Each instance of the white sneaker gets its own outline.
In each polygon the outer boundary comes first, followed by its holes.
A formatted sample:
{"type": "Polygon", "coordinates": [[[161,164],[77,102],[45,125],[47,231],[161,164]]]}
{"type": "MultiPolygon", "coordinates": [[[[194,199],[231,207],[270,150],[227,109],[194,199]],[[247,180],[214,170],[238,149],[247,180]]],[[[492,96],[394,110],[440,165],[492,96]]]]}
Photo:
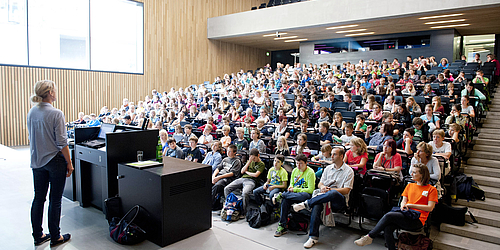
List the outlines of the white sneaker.
{"type": "Polygon", "coordinates": [[[308,241],[305,242],[303,246],[305,247],[303,248],[310,248],[315,244],[319,241],[318,240],[311,238],[309,238],[308,241]]]}
{"type": "Polygon", "coordinates": [[[371,244],[373,241],[373,239],[368,235],[366,235],[364,236],[359,239],[353,242],[355,243],[355,244],[359,246],[363,246],[371,244]]]}
{"type": "Polygon", "coordinates": [[[302,210],[306,209],[306,205],[305,202],[301,202],[301,203],[294,204],[292,207],[295,212],[298,212],[302,210]]]}

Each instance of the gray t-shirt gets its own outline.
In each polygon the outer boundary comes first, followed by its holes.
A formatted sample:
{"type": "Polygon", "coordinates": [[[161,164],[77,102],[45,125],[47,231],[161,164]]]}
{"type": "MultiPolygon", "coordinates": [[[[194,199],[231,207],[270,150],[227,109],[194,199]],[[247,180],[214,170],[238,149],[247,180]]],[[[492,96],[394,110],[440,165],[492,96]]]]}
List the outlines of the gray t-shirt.
{"type": "Polygon", "coordinates": [[[62,150],[67,145],[67,134],[65,124],[65,117],[62,111],[53,107],[50,103],[42,102],[33,106],[29,112],[27,118],[27,124],[30,144],[31,162],[31,168],[40,168],[44,166],[62,150]]]}
{"type": "Polygon", "coordinates": [[[228,178],[228,183],[238,178],[241,174],[241,170],[242,166],[241,165],[241,161],[239,158],[235,157],[233,158],[227,157],[222,160],[222,161],[218,166],[219,171],[218,176],[232,172],[233,176],[228,178]]]}

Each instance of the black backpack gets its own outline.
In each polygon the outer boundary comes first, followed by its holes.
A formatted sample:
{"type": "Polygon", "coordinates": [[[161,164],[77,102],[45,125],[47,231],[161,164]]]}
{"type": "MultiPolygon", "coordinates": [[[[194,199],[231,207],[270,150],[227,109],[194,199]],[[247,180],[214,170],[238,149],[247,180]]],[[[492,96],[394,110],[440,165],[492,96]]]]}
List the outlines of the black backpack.
{"type": "Polygon", "coordinates": [[[251,208],[247,211],[246,218],[247,222],[248,222],[250,227],[255,228],[259,228],[259,227],[267,225],[271,223],[271,214],[273,211],[272,206],[270,207],[267,203],[263,203],[259,208],[251,208]]]}
{"type": "Polygon", "coordinates": [[[456,198],[465,199],[473,201],[477,200],[476,199],[485,201],[485,195],[483,190],[477,185],[473,179],[473,177],[465,175],[466,174],[461,174],[455,177],[457,194],[456,198]]]}
{"type": "Polygon", "coordinates": [[[300,213],[293,212],[288,215],[288,219],[287,226],[288,224],[288,229],[292,231],[300,231],[307,232],[309,225],[309,216],[306,215],[301,213],[300,213]]]}

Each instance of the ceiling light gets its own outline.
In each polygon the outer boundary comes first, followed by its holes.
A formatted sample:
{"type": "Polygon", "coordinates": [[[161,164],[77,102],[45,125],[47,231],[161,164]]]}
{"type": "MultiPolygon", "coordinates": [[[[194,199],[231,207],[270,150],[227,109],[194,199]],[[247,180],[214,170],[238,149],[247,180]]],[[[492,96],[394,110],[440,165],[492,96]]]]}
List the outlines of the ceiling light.
{"type": "Polygon", "coordinates": [[[355,36],[359,36],[373,34],[376,32],[365,32],[367,33],[362,33],[350,34],[344,35],[347,37],[355,36]]]}
{"type": "Polygon", "coordinates": [[[468,26],[471,24],[456,24],[458,25],[452,25],[438,26],[430,27],[433,29],[446,28],[457,27],[468,26]]]}
{"type": "Polygon", "coordinates": [[[357,29],[355,30],[350,30],[338,31],[335,33],[344,33],[355,32],[364,31],[368,29],[357,29]]]}
{"type": "Polygon", "coordinates": [[[299,39],[289,40],[284,41],[286,42],[294,42],[305,41],[309,39],[304,38],[303,39],[299,39]]]}
{"type": "Polygon", "coordinates": [[[448,17],[460,16],[464,14],[447,14],[449,15],[445,15],[433,16],[424,17],[418,18],[422,20],[429,19],[441,18],[448,17]]]}
{"type": "MultiPolygon", "coordinates": [[[[263,37],[269,37],[276,36],[276,33],[271,34],[263,35],[263,37]]],[[[286,33],[279,33],[277,34],[284,35],[288,33],[286,33]]]]}
{"type": "Polygon", "coordinates": [[[345,26],[340,26],[325,28],[329,30],[338,29],[347,28],[356,27],[360,25],[347,25],[345,26]]]}
{"type": "Polygon", "coordinates": [[[470,40],[468,41],[469,43],[474,42],[484,42],[495,41],[495,39],[493,38],[491,39],[484,39],[474,40],[470,40]]]}
{"type": "Polygon", "coordinates": [[[286,37],[274,38],[274,40],[278,40],[289,39],[296,38],[299,36],[290,36],[286,37]]]}
{"type": "Polygon", "coordinates": [[[458,19],[454,20],[452,20],[440,21],[430,22],[424,23],[428,25],[435,24],[446,23],[459,22],[467,20],[465,19],[458,19]]]}

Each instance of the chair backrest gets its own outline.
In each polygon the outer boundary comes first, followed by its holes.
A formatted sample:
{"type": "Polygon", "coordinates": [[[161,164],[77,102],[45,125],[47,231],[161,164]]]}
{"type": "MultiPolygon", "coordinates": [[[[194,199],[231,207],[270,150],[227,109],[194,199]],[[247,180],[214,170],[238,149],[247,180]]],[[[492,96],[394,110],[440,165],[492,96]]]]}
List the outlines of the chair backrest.
{"type": "Polygon", "coordinates": [[[334,99],[341,102],[343,101],[343,95],[334,95],[334,99]]]}
{"type": "Polygon", "coordinates": [[[285,99],[290,100],[294,100],[295,99],[295,95],[293,94],[285,94],[285,99]]]}
{"type": "Polygon", "coordinates": [[[334,106],[335,111],[346,110],[348,109],[349,105],[349,103],[345,102],[335,102],[333,108],[334,106]]]}
{"type": "Polygon", "coordinates": [[[426,75],[437,75],[438,73],[438,71],[436,70],[428,70],[426,73],[426,75]]]}
{"type": "Polygon", "coordinates": [[[330,107],[330,103],[332,102],[325,101],[322,101],[318,102],[320,105],[320,107],[325,107],[329,108],[330,107]]]}
{"type": "Polygon", "coordinates": [[[382,104],[382,96],[378,95],[374,95],[375,99],[375,101],[381,104],[382,104]]]}
{"type": "Polygon", "coordinates": [[[464,69],[477,69],[481,66],[480,65],[479,63],[471,62],[469,63],[467,63],[464,67],[464,69]]]}
{"type": "Polygon", "coordinates": [[[403,97],[401,96],[394,96],[395,103],[397,104],[403,102],[403,97]]]}
{"type": "Polygon", "coordinates": [[[398,81],[400,79],[399,75],[392,75],[392,76],[394,80],[394,81],[398,81]]]}
{"type": "Polygon", "coordinates": [[[360,95],[352,95],[352,99],[353,103],[354,101],[357,106],[361,106],[362,98],[362,96],[360,95]]]}

